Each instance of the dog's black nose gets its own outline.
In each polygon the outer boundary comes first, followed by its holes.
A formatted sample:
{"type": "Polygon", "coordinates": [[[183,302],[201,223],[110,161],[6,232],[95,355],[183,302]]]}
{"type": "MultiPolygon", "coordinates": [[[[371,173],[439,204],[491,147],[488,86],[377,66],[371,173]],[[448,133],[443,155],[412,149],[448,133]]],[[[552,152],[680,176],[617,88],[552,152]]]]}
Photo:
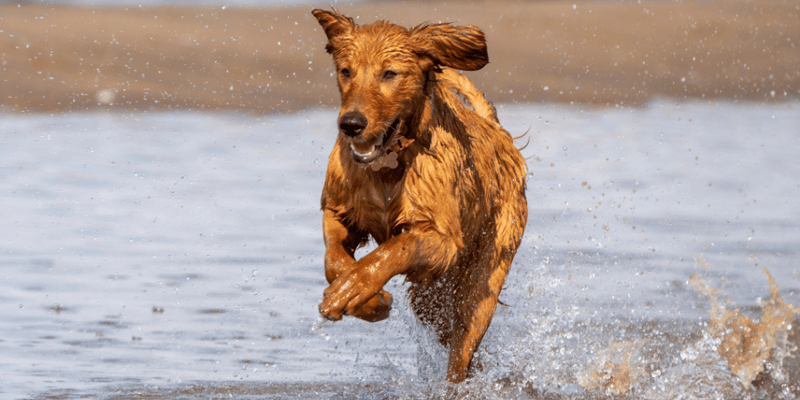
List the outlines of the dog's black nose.
{"type": "Polygon", "coordinates": [[[351,137],[357,136],[362,133],[369,123],[366,118],[361,112],[347,112],[340,117],[339,122],[339,127],[344,134],[351,137]]]}

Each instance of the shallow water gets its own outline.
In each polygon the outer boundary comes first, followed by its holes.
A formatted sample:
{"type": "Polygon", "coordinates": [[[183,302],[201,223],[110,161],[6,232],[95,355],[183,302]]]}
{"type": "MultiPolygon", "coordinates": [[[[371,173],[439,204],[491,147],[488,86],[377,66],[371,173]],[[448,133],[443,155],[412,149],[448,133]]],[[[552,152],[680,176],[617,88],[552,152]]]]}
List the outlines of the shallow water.
{"type": "Polygon", "coordinates": [[[387,285],[396,300],[392,318],[374,325],[348,318],[338,323],[320,323],[316,309],[325,286],[318,196],[335,134],[335,110],[315,110],[286,115],[171,113],[41,115],[4,115],[0,121],[0,372],[0,398],[426,398],[439,393],[462,393],[468,398],[612,398],[616,396],[653,399],[730,398],[800,398],[797,318],[776,330],[778,337],[756,386],[741,381],[718,350],[723,340],[712,322],[712,298],[689,282],[693,274],[718,292],[721,304],[759,322],[772,295],[764,267],[775,279],[784,303],[800,305],[798,249],[800,230],[800,104],[654,103],[642,109],[593,109],[576,106],[508,105],[499,108],[500,121],[514,135],[529,131],[529,223],[501,300],[509,307],[500,307],[478,355],[482,367],[471,380],[454,389],[442,382],[444,357],[405,308],[400,278],[387,285]]]}

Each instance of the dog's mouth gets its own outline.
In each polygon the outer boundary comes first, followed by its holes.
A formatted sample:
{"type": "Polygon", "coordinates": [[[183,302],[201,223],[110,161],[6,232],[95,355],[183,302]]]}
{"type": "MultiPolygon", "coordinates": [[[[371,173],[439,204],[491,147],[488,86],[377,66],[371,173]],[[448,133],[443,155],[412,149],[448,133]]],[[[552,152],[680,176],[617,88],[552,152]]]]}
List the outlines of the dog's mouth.
{"type": "Polygon", "coordinates": [[[386,130],[382,133],[381,138],[378,142],[368,146],[366,149],[360,148],[363,146],[358,146],[352,142],[350,142],[350,146],[354,160],[360,163],[367,164],[372,162],[385,155],[387,149],[387,145],[391,143],[397,135],[400,124],[400,118],[398,117],[392,122],[386,130]]]}

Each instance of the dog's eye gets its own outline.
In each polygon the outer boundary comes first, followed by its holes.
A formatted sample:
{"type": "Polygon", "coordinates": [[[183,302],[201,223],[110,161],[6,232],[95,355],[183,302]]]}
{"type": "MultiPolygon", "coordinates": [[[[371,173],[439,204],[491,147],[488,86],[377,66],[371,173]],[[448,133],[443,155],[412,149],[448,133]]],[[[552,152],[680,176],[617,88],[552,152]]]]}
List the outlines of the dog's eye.
{"type": "Polygon", "coordinates": [[[388,70],[383,72],[382,79],[385,81],[389,81],[393,79],[397,74],[395,71],[388,70]]]}
{"type": "Polygon", "coordinates": [[[346,68],[342,68],[340,72],[341,76],[345,78],[350,78],[351,74],[351,73],[350,69],[346,68]]]}

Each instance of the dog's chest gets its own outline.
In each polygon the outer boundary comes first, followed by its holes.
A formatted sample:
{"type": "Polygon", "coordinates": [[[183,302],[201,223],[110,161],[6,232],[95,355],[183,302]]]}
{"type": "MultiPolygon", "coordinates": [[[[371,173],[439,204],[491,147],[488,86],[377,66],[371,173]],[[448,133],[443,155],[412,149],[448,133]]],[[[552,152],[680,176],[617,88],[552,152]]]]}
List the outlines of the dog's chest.
{"type": "Polygon", "coordinates": [[[351,209],[353,220],[359,229],[368,232],[379,244],[402,231],[407,222],[406,211],[409,205],[400,184],[391,185],[378,182],[377,184],[363,187],[359,190],[354,191],[352,199],[351,209]]]}

